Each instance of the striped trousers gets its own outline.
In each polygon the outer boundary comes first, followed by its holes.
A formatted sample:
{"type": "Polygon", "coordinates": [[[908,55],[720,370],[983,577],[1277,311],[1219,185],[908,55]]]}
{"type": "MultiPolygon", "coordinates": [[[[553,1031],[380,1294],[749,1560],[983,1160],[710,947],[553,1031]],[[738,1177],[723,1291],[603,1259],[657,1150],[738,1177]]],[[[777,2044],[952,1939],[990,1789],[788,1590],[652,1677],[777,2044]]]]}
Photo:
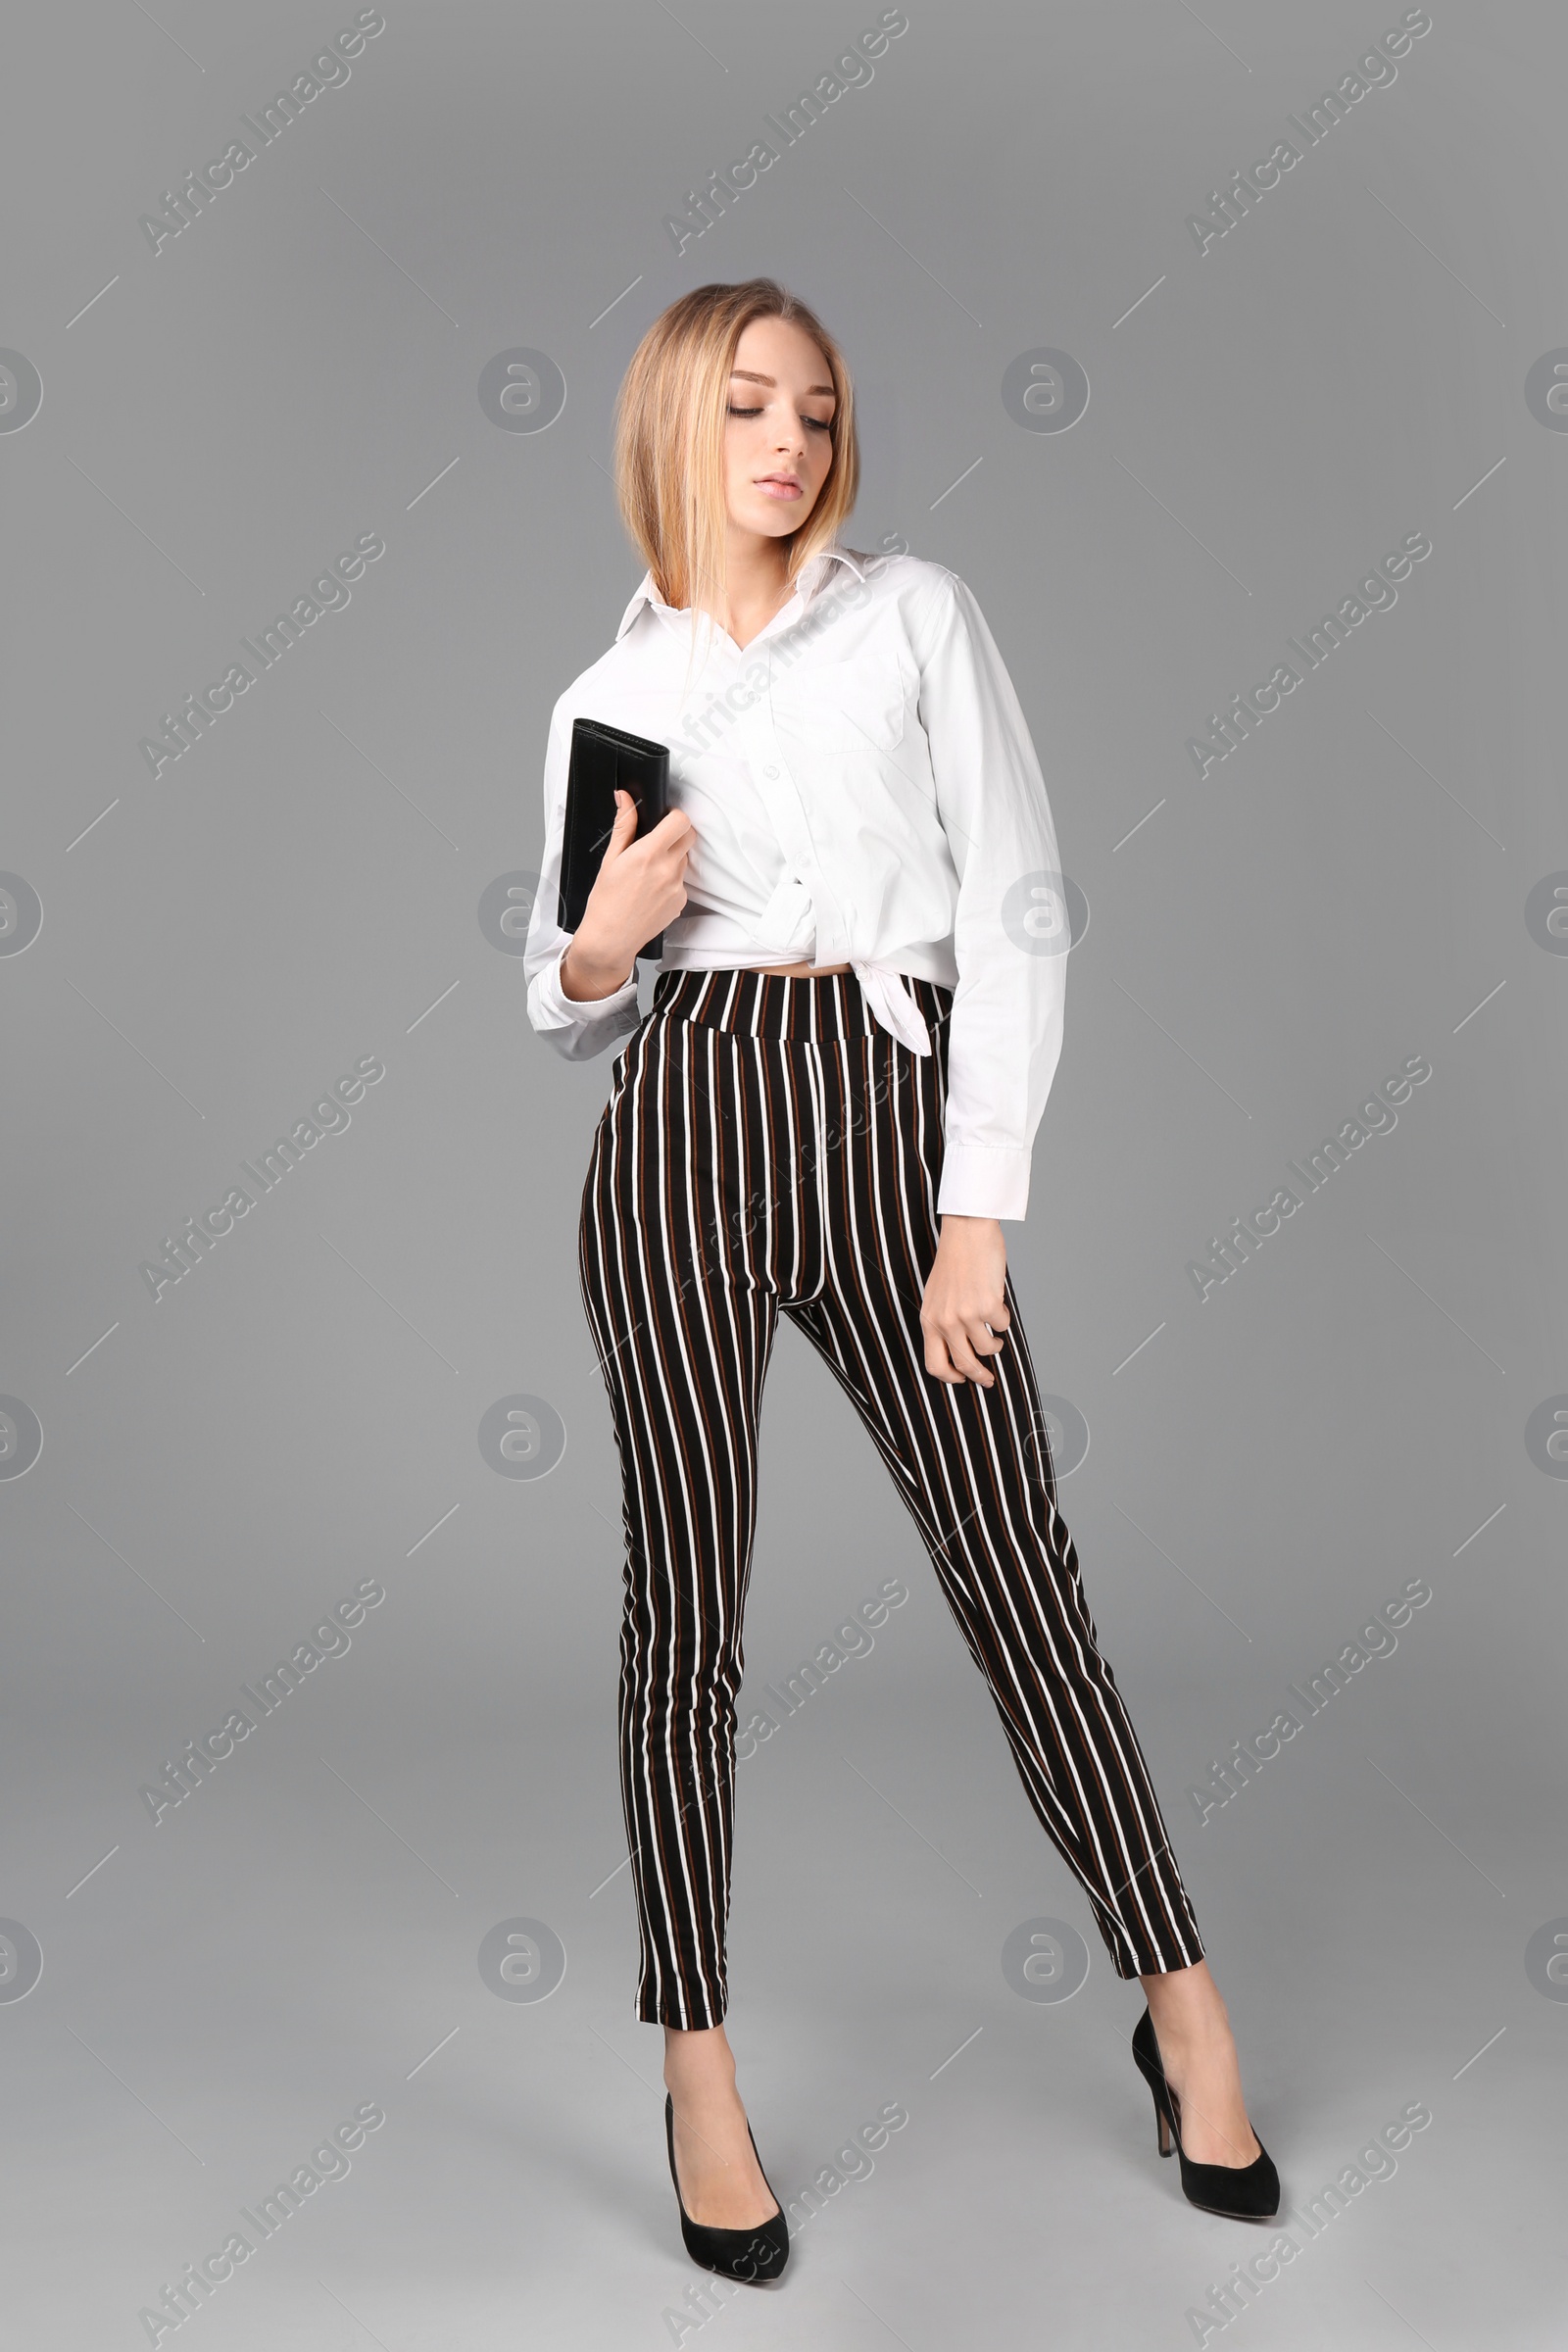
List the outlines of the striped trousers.
{"type": "Polygon", "coordinates": [[[652,1008],[616,1059],[582,1196],[578,1260],[582,1296],[610,1397],[621,1467],[625,1557],[619,1714],[621,1782],[641,1945],[638,2018],[700,2029],[724,2018],[737,1704],[756,1508],[759,1412],[780,1310],[809,1339],[853,1402],[914,1520],[969,1651],[985,1677],[1031,1805],[1082,1886],[1119,1977],[1190,1966],[1204,1951],[1141,1750],[1095,1628],[1062,1514],[1023,1325],[1008,1273],[1004,1346],[987,1360],[995,1385],[943,1383],[926,1371],[919,1309],[936,1250],[951,990],[906,979],[934,1038],[931,1056],[916,1055],[875,1022],[853,972],[812,977],[669,969],[659,973],[652,1008]]]}

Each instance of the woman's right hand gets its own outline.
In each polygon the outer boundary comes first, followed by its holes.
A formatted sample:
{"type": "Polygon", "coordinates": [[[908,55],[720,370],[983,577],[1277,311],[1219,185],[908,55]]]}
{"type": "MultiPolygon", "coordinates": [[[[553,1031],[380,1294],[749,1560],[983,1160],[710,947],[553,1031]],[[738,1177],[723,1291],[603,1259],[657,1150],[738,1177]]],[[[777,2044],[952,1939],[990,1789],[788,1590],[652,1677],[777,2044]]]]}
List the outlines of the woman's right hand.
{"type": "Polygon", "coordinates": [[[580,923],[561,963],[562,992],[577,1001],[609,996],[632,974],[638,950],[680,913],[687,900],[683,874],[696,832],[688,815],[671,808],[644,839],[635,839],[638,820],[636,803],[626,790],[615,790],[616,817],[580,923]]]}

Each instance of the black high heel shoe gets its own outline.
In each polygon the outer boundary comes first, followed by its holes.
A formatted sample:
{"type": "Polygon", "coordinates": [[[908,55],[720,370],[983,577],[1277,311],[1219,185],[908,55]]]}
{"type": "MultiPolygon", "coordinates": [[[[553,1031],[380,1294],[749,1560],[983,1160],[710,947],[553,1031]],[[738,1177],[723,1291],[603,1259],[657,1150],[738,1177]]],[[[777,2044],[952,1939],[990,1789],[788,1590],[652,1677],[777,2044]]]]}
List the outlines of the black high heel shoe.
{"type": "MultiPolygon", "coordinates": [[[[789,2251],[789,2232],[782,2209],[757,2226],[744,2230],[714,2228],[692,2221],[685,2209],[675,2165],[672,2098],[666,2094],[666,2138],[671,2179],[676,2190],[683,2240],[693,2261],[713,2273],[745,2282],[757,2283],[777,2279],[786,2265],[789,2251]]],[[[779,2203],[763,2171],[764,2181],[779,2203]]],[[[747,2125],[755,2155],[757,2145],[747,2125]]]]}
{"type": "Polygon", "coordinates": [[[1133,2056],[1154,2099],[1160,2156],[1178,2153],[1183,2193],[1195,2206],[1225,2218],[1252,2221],[1269,2221],[1277,2215],[1281,2197],[1280,2178],[1259,2137],[1259,2156],[1248,2167],[1236,2168],[1193,2162],[1182,2147],[1179,2124],[1180,2102],[1166,2081],[1150,2013],[1147,2007],[1132,2036],[1133,2056]]]}

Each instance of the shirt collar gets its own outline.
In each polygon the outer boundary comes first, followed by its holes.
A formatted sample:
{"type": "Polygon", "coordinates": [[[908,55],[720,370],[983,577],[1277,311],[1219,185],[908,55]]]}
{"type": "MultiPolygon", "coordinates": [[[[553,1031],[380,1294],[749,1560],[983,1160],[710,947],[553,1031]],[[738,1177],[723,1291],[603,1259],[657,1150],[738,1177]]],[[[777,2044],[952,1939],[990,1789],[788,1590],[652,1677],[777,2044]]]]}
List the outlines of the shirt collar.
{"type": "MultiPolygon", "coordinates": [[[[834,565],[842,563],[860,582],[866,575],[861,558],[844,546],[836,544],[817,552],[802,569],[796,585],[803,604],[808,606],[820,591],[834,565]]],[[[616,643],[629,631],[645,606],[680,618],[687,609],[670,607],[657,588],[652,571],[647,570],[628,604],[616,632],[616,643]]]]}

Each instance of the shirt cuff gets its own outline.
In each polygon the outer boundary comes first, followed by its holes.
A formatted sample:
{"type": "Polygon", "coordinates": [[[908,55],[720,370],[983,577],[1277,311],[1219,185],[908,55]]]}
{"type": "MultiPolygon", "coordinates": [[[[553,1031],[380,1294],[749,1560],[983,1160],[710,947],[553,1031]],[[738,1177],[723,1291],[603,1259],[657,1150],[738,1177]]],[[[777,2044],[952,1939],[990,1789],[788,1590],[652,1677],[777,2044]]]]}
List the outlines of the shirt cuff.
{"type": "Polygon", "coordinates": [[[937,1215],[951,1214],[1021,1221],[1026,1217],[1032,1152],[1026,1147],[997,1147],[960,1143],[945,1145],[937,1203],[937,1215]]]}
{"type": "Polygon", "coordinates": [[[560,972],[566,948],[536,974],[527,996],[531,1026],[567,1059],[575,1061],[593,1057],[639,1025],[638,975],[635,961],[626,982],[604,998],[581,1000],[566,997],[561,985],[560,972]]]}

